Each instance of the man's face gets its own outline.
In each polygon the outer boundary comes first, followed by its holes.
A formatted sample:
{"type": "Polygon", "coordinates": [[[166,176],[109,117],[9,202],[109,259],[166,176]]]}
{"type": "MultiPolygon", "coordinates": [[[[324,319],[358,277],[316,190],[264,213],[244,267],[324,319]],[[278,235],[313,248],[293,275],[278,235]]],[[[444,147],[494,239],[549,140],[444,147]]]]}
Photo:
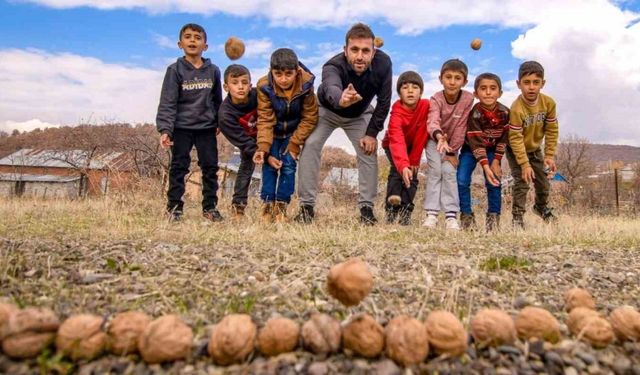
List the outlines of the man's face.
{"type": "Polygon", "coordinates": [[[233,77],[229,77],[227,81],[224,85],[224,89],[228,92],[232,99],[233,103],[243,103],[247,101],[248,97],[251,87],[251,81],[248,75],[244,74],[239,76],[233,77]]]}
{"type": "Polygon", "coordinates": [[[348,62],[357,75],[360,75],[366,71],[369,67],[375,54],[375,51],[372,38],[360,38],[356,39],[350,38],[347,45],[344,49],[345,55],[348,62]]]}
{"type": "Polygon", "coordinates": [[[521,91],[522,95],[527,101],[531,102],[535,102],[537,99],[541,89],[544,88],[545,80],[534,73],[522,76],[517,82],[517,86],[521,91]]]}
{"type": "Polygon", "coordinates": [[[297,71],[294,69],[284,69],[286,70],[273,69],[271,72],[276,85],[283,90],[287,90],[291,88],[295,81],[297,71]]]}
{"type": "Polygon", "coordinates": [[[201,56],[203,52],[207,50],[208,46],[204,39],[204,35],[200,32],[187,28],[182,34],[178,43],[178,47],[184,51],[185,55],[194,57],[201,56]]]}

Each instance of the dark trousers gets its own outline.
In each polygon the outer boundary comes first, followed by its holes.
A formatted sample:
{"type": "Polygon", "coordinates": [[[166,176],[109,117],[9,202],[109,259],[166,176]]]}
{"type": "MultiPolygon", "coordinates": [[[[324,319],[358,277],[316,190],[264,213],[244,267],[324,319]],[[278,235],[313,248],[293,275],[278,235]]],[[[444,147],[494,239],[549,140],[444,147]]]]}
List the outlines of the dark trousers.
{"type": "Polygon", "coordinates": [[[277,201],[289,203],[294,192],[295,188],[295,176],[297,163],[293,157],[288,153],[287,148],[289,142],[290,136],[286,138],[274,138],[270,150],[270,155],[281,161],[282,165],[280,169],[275,169],[268,164],[266,159],[262,169],[262,178],[261,199],[265,202],[272,202],[277,201]]]}
{"type": "MultiPolygon", "coordinates": [[[[404,184],[401,174],[397,170],[393,161],[390,149],[386,148],[384,150],[387,157],[390,162],[390,168],[387,185],[387,191],[385,201],[392,195],[397,195],[401,197],[401,205],[410,209],[413,210],[413,201],[417,192],[418,182],[417,172],[411,180],[410,187],[407,188],[404,184]]],[[[387,211],[391,207],[386,203],[387,211]]]]}
{"type": "MultiPolygon", "coordinates": [[[[513,215],[523,215],[526,211],[527,194],[529,190],[529,186],[522,178],[522,170],[515,157],[512,150],[508,146],[506,154],[514,181],[512,192],[512,201],[513,199],[512,212],[513,215]]],[[[541,149],[527,154],[530,164],[534,172],[535,203],[538,207],[543,208],[547,206],[550,189],[550,183],[544,170],[544,159],[541,149]]]]}
{"type": "Polygon", "coordinates": [[[172,153],[172,157],[169,175],[168,203],[167,208],[170,211],[183,211],[183,203],[182,199],[185,189],[185,177],[189,171],[191,161],[190,152],[195,145],[198,157],[198,164],[202,172],[202,205],[203,211],[214,209],[217,204],[217,197],[218,183],[217,179],[218,165],[218,155],[216,133],[216,129],[198,130],[193,130],[175,129],[172,137],[173,145],[171,148],[172,153]]]}
{"type": "Polygon", "coordinates": [[[255,165],[252,160],[252,156],[241,152],[241,161],[239,167],[238,172],[234,186],[234,191],[232,200],[232,204],[236,206],[246,206],[248,201],[248,191],[252,180],[252,176],[255,168],[255,165]]]}
{"type": "MultiPolygon", "coordinates": [[[[472,214],[471,197],[471,188],[472,176],[477,164],[477,160],[473,154],[471,149],[466,143],[462,148],[459,157],[459,164],[457,170],[457,181],[460,204],[460,212],[464,214],[472,214]]],[[[487,192],[488,208],[486,213],[493,213],[500,214],[501,210],[501,186],[493,186],[485,178],[485,184],[487,192]]],[[[489,166],[493,162],[495,154],[495,147],[486,149],[489,166]]]]}

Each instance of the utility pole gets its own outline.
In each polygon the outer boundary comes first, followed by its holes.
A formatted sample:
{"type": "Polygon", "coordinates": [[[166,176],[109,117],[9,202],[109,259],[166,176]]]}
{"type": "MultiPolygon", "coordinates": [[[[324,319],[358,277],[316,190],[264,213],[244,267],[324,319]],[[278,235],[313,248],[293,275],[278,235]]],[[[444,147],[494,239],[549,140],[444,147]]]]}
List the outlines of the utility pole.
{"type": "Polygon", "coordinates": [[[618,169],[616,168],[614,169],[615,187],[616,207],[616,213],[618,217],[620,212],[619,199],[619,195],[618,176],[618,169]]]}

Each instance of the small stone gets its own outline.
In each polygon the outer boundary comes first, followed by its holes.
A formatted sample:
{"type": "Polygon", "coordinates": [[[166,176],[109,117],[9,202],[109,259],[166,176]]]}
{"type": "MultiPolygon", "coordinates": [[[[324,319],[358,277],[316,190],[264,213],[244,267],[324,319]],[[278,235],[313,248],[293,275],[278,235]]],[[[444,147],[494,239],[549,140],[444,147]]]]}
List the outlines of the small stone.
{"type": "Polygon", "coordinates": [[[599,365],[597,363],[593,363],[587,367],[587,372],[590,374],[594,375],[601,374],[602,372],[599,365]]]}
{"type": "Polygon", "coordinates": [[[558,353],[551,351],[545,353],[544,357],[546,362],[562,366],[563,365],[563,361],[561,357],[558,353]]]}
{"type": "Polygon", "coordinates": [[[523,353],[517,348],[512,346],[506,345],[502,345],[497,348],[498,351],[504,354],[511,354],[517,356],[521,355],[523,353]]]}
{"type": "Polygon", "coordinates": [[[625,356],[617,356],[615,359],[612,367],[614,371],[617,375],[622,375],[627,373],[627,371],[631,369],[632,364],[630,359],[625,356]]]}
{"type": "Polygon", "coordinates": [[[578,375],[578,371],[573,367],[569,366],[564,369],[564,375],[578,375]]]}
{"type": "Polygon", "coordinates": [[[577,351],[575,355],[579,358],[588,366],[592,364],[597,362],[596,358],[592,355],[588,353],[581,351],[577,351]]]}
{"type": "Polygon", "coordinates": [[[520,310],[527,306],[531,305],[532,303],[531,299],[529,297],[520,295],[514,299],[513,304],[515,309],[520,310]]]}
{"type": "Polygon", "coordinates": [[[327,363],[325,362],[314,362],[308,367],[307,372],[310,375],[325,375],[329,373],[329,367],[327,363]]]}
{"type": "Polygon", "coordinates": [[[637,365],[633,365],[631,371],[633,375],[640,375],[640,364],[635,364],[637,365]]]}
{"type": "Polygon", "coordinates": [[[529,351],[536,354],[540,356],[544,355],[545,351],[544,345],[544,341],[540,340],[535,340],[537,341],[530,341],[529,344],[529,351]]]}
{"type": "Polygon", "coordinates": [[[375,374],[382,375],[399,375],[402,373],[399,367],[391,360],[387,359],[373,364],[371,371],[375,374]]]}
{"type": "Polygon", "coordinates": [[[532,370],[537,372],[541,372],[545,371],[545,367],[543,363],[540,361],[531,361],[530,364],[532,370]]]}
{"type": "Polygon", "coordinates": [[[506,368],[502,367],[498,367],[496,370],[496,375],[512,375],[512,372],[506,368]]]}

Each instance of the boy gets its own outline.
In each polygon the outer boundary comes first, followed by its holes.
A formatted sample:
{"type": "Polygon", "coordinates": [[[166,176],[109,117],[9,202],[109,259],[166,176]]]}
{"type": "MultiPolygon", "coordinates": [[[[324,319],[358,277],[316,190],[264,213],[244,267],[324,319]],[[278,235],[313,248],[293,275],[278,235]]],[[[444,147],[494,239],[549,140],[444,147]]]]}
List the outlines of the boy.
{"type": "Polygon", "coordinates": [[[256,144],[257,128],[257,94],[256,89],[251,87],[251,76],[249,71],[244,65],[232,64],[225,69],[223,88],[228,94],[220,106],[218,115],[220,130],[230,142],[240,150],[241,160],[235,184],[232,200],[232,210],[237,217],[244,217],[248,197],[248,192],[255,166],[252,159],[257,148],[256,144]]]}
{"type": "Polygon", "coordinates": [[[258,81],[258,119],[257,150],[252,161],[259,164],[263,163],[266,155],[274,158],[263,164],[261,198],[264,203],[262,211],[262,220],[267,223],[275,221],[286,222],[286,208],[294,191],[296,166],[301,147],[318,122],[318,106],[313,87],[315,77],[298,59],[293,50],[286,48],[279,48],[271,56],[269,73],[258,81]]]}
{"type": "Polygon", "coordinates": [[[399,76],[396,89],[400,98],[393,104],[387,132],[382,142],[382,146],[390,162],[390,168],[387,186],[386,204],[385,209],[387,223],[393,223],[399,215],[399,225],[411,225],[411,217],[414,207],[413,201],[417,190],[418,182],[417,174],[422,154],[428,138],[427,129],[427,118],[429,110],[429,101],[421,98],[424,85],[421,76],[413,71],[406,71],[399,76]]]}
{"type": "Polygon", "coordinates": [[[463,89],[467,82],[468,68],[460,59],[452,59],[447,61],[442,65],[439,79],[444,89],[431,97],[428,119],[428,131],[430,139],[427,143],[426,152],[428,166],[426,191],[424,206],[427,215],[423,223],[423,227],[436,228],[438,221],[437,216],[440,210],[445,212],[445,228],[449,230],[459,230],[459,225],[456,217],[459,210],[459,200],[456,179],[456,169],[458,165],[457,154],[464,142],[467,128],[467,119],[473,103],[473,94],[463,89]]]}
{"type": "Polygon", "coordinates": [[[526,200],[530,182],[534,181],[535,193],[535,204],[532,211],[542,218],[546,223],[556,219],[548,205],[550,186],[549,180],[557,170],[554,159],[558,138],[558,123],[556,115],[556,104],[552,98],[539,92],[545,85],[543,66],[539,63],[534,61],[528,61],[521,64],[518,74],[517,86],[522,92],[512,105],[509,120],[510,125],[509,136],[509,146],[507,150],[507,157],[514,180],[512,213],[514,226],[524,228],[523,216],[526,209],[526,200]],[[541,147],[543,140],[545,145],[543,154],[541,147]]]}
{"type": "Polygon", "coordinates": [[[509,109],[497,101],[502,94],[502,87],[500,78],[496,75],[491,73],[482,73],[476,77],[474,84],[474,96],[480,101],[472,109],[468,117],[466,139],[460,153],[457,180],[460,204],[460,221],[463,229],[471,229],[475,224],[475,219],[471,206],[471,193],[470,188],[472,174],[478,162],[484,171],[487,194],[488,206],[486,218],[486,232],[492,231],[498,228],[501,209],[501,189],[500,180],[502,176],[501,161],[505,152],[508,138],[509,109]]]}
{"type": "Polygon", "coordinates": [[[166,149],[170,147],[172,156],[169,174],[169,182],[167,210],[171,220],[180,220],[183,213],[183,203],[182,199],[185,189],[184,177],[188,173],[191,160],[190,153],[195,144],[198,156],[198,163],[202,171],[202,200],[203,216],[209,221],[222,221],[222,217],[216,208],[218,184],[217,180],[218,162],[216,131],[218,121],[217,114],[222,98],[219,68],[208,59],[202,57],[202,53],[208,49],[206,31],[198,24],[187,24],[180,29],[178,47],[183,50],[185,55],[167,68],[163,83],[156,121],[158,130],[161,134],[160,141],[161,147],[166,149]]]}

